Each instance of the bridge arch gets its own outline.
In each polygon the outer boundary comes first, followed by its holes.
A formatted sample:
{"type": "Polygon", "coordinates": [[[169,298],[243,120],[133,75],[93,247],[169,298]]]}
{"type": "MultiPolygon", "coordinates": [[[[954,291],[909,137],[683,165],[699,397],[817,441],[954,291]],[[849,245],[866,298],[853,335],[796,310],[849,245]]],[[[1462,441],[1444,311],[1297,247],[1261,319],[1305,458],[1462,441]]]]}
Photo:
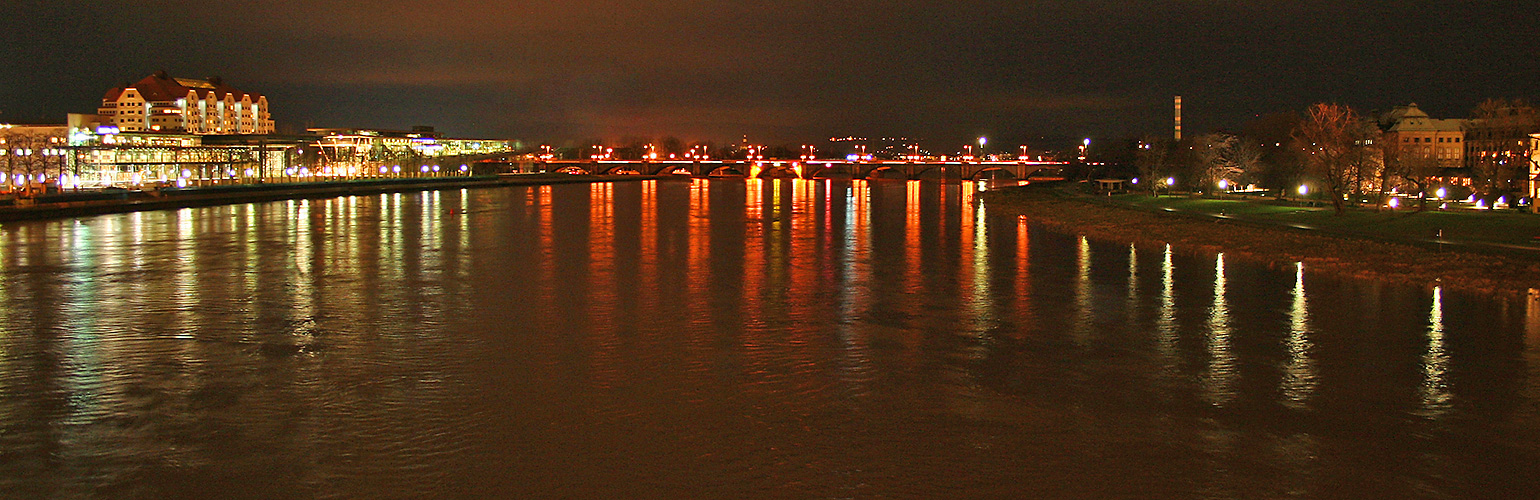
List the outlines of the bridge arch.
{"type": "Polygon", "coordinates": [[[819,163],[811,162],[807,164],[806,177],[812,179],[844,179],[857,177],[857,173],[848,163],[837,163],[829,162],[819,163]]]}
{"type": "Polygon", "coordinates": [[[909,177],[914,180],[945,180],[946,171],[942,166],[916,165],[913,168],[915,169],[909,177]]]}
{"type": "Polygon", "coordinates": [[[1063,167],[1059,165],[1037,165],[1028,167],[1020,179],[1028,179],[1035,176],[1052,177],[1058,177],[1063,175],[1063,167]]]}
{"type": "Polygon", "coordinates": [[[785,166],[763,166],[758,173],[757,178],[766,179],[780,179],[799,178],[801,177],[795,167],[785,166]]]}
{"type": "Polygon", "coordinates": [[[724,165],[711,170],[707,175],[707,177],[728,178],[740,178],[747,177],[747,174],[730,165],[724,165]]]}
{"type": "Polygon", "coordinates": [[[969,179],[973,181],[983,180],[987,177],[992,178],[998,178],[1002,177],[1010,179],[1017,179],[1016,174],[1009,169],[996,166],[982,168],[973,172],[969,179]]]}
{"type": "Polygon", "coordinates": [[[911,180],[912,176],[904,169],[888,165],[876,165],[870,169],[861,177],[868,180],[911,180]]]}
{"type": "Polygon", "coordinates": [[[613,165],[600,169],[596,168],[595,170],[599,170],[599,175],[640,175],[641,173],[636,166],[623,164],[613,165]]]}

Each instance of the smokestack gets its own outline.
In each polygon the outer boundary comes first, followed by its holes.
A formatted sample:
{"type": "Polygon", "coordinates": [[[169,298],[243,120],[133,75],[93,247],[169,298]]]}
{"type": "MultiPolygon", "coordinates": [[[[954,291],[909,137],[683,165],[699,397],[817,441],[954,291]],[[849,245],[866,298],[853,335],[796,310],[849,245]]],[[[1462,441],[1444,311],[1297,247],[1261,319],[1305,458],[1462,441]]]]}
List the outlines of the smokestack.
{"type": "Polygon", "coordinates": [[[1176,95],[1174,101],[1174,137],[1176,141],[1180,141],[1182,136],[1182,96],[1176,95]]]}

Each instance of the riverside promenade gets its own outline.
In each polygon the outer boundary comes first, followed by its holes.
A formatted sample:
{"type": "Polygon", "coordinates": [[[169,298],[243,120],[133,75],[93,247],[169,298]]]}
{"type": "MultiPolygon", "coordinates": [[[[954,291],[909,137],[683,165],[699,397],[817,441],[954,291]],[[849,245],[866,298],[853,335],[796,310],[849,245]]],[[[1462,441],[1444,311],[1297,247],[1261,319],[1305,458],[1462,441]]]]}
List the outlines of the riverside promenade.
{"type": "Polygon", "coordinates": [[[651,180],[661,176],[620,175],[505,174],[501,175],[310,182],[298,183],[273,183],[139,191],[121,190],[52,194],[28,200],[4,200],[12,203],[0,205],[0,222],[85,216],[93,215],[295,199],[314,199],[385,193],[464,188],[651,180]]]}

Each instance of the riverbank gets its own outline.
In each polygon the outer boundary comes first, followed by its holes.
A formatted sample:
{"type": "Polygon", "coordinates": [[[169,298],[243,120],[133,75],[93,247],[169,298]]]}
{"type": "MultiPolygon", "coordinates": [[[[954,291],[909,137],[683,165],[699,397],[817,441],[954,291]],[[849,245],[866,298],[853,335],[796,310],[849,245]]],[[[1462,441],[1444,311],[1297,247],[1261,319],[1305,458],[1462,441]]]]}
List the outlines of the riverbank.
{"type": "Polygon", "coordinates": [[[93,215],[296,199],[315,199],[397,192],[466,188],[650,180],[659,176],[619,175],[517,174],[513,175],[340,181],[297,183],[254,184],[146,191],[123,191],[57,195],[42,197],[29,203],[0,206],[0,222],[86,216],[93,215]]]}
{"type": "Polygon", "coordinates": [[[1480,234],[1502,234],[1502,227],[1462,228],[1458,223],[1467,221],[1434,214],[1422,219],[1370,213],[1350,215],[1347,219],[1298,207],[1276,207],[1240,200],[1213,200],[1170,198],[1156,202],[1076,195],[1048,185],[990,190],[983,197],[992,210],[1018,215],[1057,229],[1085,234],[1091,238],[1140,244],[1170,244],[1189,251],[1214,252],[1275,265],[1289,265],[1300,261],[1311,271],[1383,281],[1491,293],[1521,293],[1540,288],[1540,252],[1532,251],[1519,230],[1492,242],[1479,239],[1480,234]],[[1433,226],[1448,226],[1443,234],[1461,238],[1435,238],[1422,232],[1433,226]],[[1300,223],[1301,217],[1315,224],[1300,223]]]}

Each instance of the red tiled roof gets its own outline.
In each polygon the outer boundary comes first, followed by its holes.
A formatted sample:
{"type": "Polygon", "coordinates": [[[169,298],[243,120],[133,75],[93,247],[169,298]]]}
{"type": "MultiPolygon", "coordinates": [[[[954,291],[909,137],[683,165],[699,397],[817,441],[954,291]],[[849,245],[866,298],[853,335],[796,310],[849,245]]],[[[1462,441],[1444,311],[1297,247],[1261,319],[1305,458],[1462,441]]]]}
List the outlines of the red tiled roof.
{"type": "MultiPolygon", "coordinates": [[[[198,98],[203,99],[212,93],[216,99],[222,99],[228,94],[232,94],[236,100],[248,96],[254,102],[262,98],[261,94],[240,91],[221,82],[217,83],[204,80],[178,79],[172,78],[164,72],[157,72],[130,86],[137,90],[142,98],[147,101],[173,101],[187,97],[190,92],[195,92],[198,98]],[[183,85],[183,82],[192,83],[194,88],[183,85]]],[[[105,100],[116,100],[126,88],[116,88],[107,93],[105,100]]]]}
{"type": "Polygon", "coordinates": [[[147,101],[173,101],[187,96],[187,89],[179,84],[175,80],[165,76],[164,73],[157,73],[141,80],[133,85],[143,99],[147,101]]]}

